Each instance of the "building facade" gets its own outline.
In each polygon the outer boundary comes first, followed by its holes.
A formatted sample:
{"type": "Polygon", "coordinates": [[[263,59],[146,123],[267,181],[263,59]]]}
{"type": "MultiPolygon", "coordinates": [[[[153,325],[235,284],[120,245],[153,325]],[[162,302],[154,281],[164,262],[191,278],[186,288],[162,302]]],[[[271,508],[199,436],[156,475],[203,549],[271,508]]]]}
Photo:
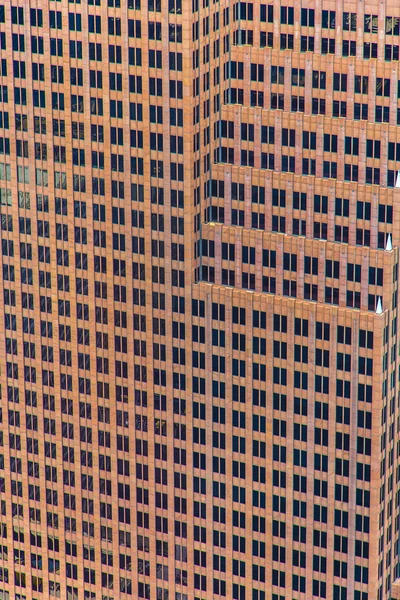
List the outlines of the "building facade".
{"type": "Polygon", "coordinates": [[[0,308],[1,421],[0,428],[0,600],[125,600],[132,598],[155,600],[310,600],[389,600],[393,583],[399,576],[400,430],[398,284],[400,227],[399,190],[396,186],[400,157],[400,21],[397,0],[233,2],[226,0],[113,0],[12,2],[0,4],[0,178],[2,302],[0,308]]]}

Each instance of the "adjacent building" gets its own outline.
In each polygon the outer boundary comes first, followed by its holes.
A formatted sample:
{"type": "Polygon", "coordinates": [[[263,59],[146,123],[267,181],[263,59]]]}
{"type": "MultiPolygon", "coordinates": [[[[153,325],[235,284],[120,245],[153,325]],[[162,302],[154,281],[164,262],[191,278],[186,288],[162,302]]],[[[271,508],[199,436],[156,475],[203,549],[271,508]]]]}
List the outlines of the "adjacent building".
{"type": "Polygon", "coordinates": [[[0,314],[1,415],[0,436],[0,600],[125,600],[129,598],[155,600],[389,600],[393,581],[399,577],[400,429],[398,286],[400,191],[396,184],[400,158],[400,24],[398,0],[233,2],[226,0],[111,0],[10,2],[0,5],[0,129],[1,295],[0,314]]]}

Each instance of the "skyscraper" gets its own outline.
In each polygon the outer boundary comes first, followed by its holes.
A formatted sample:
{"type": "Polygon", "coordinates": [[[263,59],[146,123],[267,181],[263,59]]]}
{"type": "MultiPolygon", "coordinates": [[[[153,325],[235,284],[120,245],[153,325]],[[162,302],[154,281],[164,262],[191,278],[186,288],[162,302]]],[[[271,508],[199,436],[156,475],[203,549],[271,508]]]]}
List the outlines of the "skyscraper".
{"type": "Polygon", "coordinates": [[[155,600],[311,600],[389,600],[392,582],[400,576],[400,441],[398,274],[400,228],[399,189],[396,185],[400,148],[399,10],[396,0],[235,2],[207,0],[109,0],[26,2],[13,0],[0,5],[0,112],[1,302],[0,549],[0,600],[125,600],[132,598],[155,600]]]}

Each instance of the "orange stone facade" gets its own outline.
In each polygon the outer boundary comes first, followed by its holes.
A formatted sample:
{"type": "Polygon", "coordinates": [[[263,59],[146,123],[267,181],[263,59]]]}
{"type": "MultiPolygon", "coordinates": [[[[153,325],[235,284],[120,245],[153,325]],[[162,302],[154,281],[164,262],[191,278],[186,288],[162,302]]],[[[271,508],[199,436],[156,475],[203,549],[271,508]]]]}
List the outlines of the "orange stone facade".
{"type": "Polygon", "coordinates": [[[0,5],[0,144],[1,276],[0,331],[1,403],[0,450],[0,600],[126,600],[130,598],[154,600],[390,600],[393,581],[400,577],[400,428],[398,286],[400,227],[400,180],[396,188],[400,157],[400,24],[398,0],[233,2],[226,0],[31,0],[12,0],[0,5]]]}

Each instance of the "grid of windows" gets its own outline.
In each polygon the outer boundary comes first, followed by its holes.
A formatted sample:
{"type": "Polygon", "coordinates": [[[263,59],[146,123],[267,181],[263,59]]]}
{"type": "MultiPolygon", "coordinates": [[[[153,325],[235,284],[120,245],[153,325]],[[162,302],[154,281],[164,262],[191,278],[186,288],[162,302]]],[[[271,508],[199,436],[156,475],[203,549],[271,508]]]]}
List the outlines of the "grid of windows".
{"type": "Polygon", "coordinates": [[[399,20],[396,16],[301,7],[298,3],[159,0],[92,0],[63,3],[50,0],[38,6],[0,4],[0,184],[2,301],[0,443],[0,598],[90,600],[137,598],[164,600],[323,598],[389,598],[392,579],[400,573],[398,557],[399,495],[396,490],[400,452],[395,440],[399,409],[397,332],[399,220],[394,209],[400,145],[395,126],[400,123],[399,20]]]}

